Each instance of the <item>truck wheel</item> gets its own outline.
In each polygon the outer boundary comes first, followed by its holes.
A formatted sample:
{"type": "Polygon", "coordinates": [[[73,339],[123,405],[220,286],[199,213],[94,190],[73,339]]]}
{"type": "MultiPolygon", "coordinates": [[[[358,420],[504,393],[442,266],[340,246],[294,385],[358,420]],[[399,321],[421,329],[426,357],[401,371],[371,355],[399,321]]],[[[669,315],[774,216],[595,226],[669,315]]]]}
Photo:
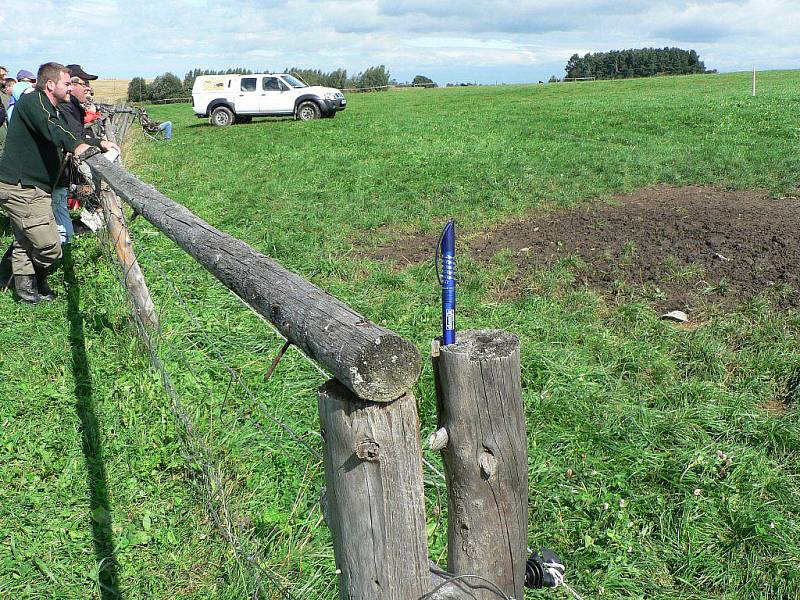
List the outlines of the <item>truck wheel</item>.
{"type": "Polygon", "coordinates": [[[222,127],[231,125],[234,121],[234,116],[231,110],[223,106],[219,106],[212,111],[211,118],[211,124],[222,127]]]}
{"type": "Polygon", "coordinates": [[[320,110],[318,106],[315,102],[309,100],[301,103],[297,109],[297,118],[300,120],[309,120],[318,119],[320,116],[320,110]]]}

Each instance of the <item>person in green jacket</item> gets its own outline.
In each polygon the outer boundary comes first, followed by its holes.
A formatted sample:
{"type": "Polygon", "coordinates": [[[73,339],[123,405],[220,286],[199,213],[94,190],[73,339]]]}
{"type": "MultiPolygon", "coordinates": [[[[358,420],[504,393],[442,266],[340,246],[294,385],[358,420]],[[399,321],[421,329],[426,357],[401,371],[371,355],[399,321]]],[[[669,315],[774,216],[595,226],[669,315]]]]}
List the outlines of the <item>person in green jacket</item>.
{"type": "MultiPolygon", "coordinates": [[[[9,216],[15,239],[12,256],[12,269],[16,294],[23,302],[34,304],[55,298],[47,283],[47,276],[56,266],[61,256],[60,238],[51,207],[51,194],[54,185],[59,179],[66,153],[80,154],[89,148],[89,144],[77,139],[70,131],[64,118],[57,109],[58,103],[69,101],[72,86],[69,73],[63,65],[53,62],[42,64],[38,71],[36,90],[24,96],[16,103],[6,139],[6,148],[0,160],[0,206],[9,216]]],[[[94,144],[104,150],[118,147],[115,143],[97,140],[94,144]]]]}

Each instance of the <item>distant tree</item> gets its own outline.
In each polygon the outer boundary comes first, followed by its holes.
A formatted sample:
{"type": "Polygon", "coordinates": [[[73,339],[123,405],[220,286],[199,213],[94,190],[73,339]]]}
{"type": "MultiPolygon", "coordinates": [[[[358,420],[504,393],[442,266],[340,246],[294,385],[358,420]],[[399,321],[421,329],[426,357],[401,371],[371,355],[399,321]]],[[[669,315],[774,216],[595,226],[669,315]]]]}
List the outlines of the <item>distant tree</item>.
{"type": "Polygon", "coordinates": [[[326,85],[326,74],[317,69],[310,69],[295,67],[286,67],[284,72],[294,75],[310,85],[326,85]]]}
{"type": "Polygon", "coordinates": [[[168,98],[173,98],[182,97],[185,93],[182,81],[174,74],[168,72],[155,78],[149,88],[149,100],[162,100],[168,98]]]}
{"type": "Polygon", "coordinates": [[[548,81],[548,83],[556,83],[560,81],[558,77],[555,75],[551,75],[551,76],[548,81]]]}
{"type": "Polygon", "coordinates": [[[667,74],[671,75],[701,73],[706,73],[705,66],[695,50],[687,50],[666,47],[662,49],[653,48],[631,49],[587,54],[581,57],[577,54],[572,54],[565,67],[566,77],[571,78],[594,77],[598,79],[608,79],[642,77],[667,74]]]}
{"type": "Polygon", "coordinates": [[[186,93],[190,93],[194,85],[195,79],[199,76],[207,74],[203,69],[196,68],[186,73],[183,80],[183,88],[186,93]]]}
{"type": "Polygon", "coordinates": [[[437,87],[433,80],[425,76],[421,75],[416,75],[412,81],[412,85],[426,85],[430,87],[437,87]]]}
{"type": "Polygon", "coordinates": [[[346,87],[347,79],[347,70],[339,68],[335,70],[328,74],[328,78],[327,85],[334,88],[341,89],[346,87]]]}
{"type": "Polygon", "coordinates": [[[142,77],[134,77],[129,83],[127,93],[127,99],[131,102],[143,102],[149,100],[149,86],[142,77]]]}
{"type": "Polygon", "coordinates": [[[284,72],[292,74],[298,77],[310,85],[318,85],[340,89],[347,86],[347,71],[343,69],[337,69],[328,73],[322,71],[318,69],[305,69],[297,67],[287,67],[284,72]]]}
{"type": "Polygon", "coordinates": [[[390,78],[390,73],[383,64],[378,66],[370,67],[363,72],[358,74],[354,79],[355,85],[352,87],[367,88],[388,86],[390,78]]]}

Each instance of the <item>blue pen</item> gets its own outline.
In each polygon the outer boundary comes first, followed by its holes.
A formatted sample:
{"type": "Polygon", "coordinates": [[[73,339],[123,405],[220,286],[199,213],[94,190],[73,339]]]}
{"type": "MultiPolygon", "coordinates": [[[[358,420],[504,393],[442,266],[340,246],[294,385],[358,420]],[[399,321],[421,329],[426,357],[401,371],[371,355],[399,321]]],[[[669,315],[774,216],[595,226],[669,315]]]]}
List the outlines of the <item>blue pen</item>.
{"type": "Polygon", "coordinates": [[[442,262],[442,268],[440,281],[442,289],[442,311],[443,345],[455,344],[456,338],[455,313],[456,305],[455,253],[455,220],[450,219],[442,232],[439,244],[442,262]]]}

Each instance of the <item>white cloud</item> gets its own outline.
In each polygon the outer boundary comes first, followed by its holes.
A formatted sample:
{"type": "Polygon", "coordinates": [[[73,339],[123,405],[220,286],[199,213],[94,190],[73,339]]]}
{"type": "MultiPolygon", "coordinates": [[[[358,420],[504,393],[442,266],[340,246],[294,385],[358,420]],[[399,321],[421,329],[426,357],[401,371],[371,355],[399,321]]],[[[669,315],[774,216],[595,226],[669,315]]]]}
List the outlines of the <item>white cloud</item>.
{"type": "Polygon", "coordinates": [[[290,65],[328,70],[342,66],[352,72],[384,63],[397,78],[406,79],[429,68],[440,81],[470,79],[471,68],[481,80],[531,81],[561,72],[570,54],[622,48],[671,45],[696,49],[708,66],[726,70],[746,69],[755,62],[762,68],[796,68],[800,50],[796,32],[800,26],[800,3],[792,0],[746,0],[701,2],[694,0],[480,0],[293,0],[215,0],[17,0],[5,4],[0,20],[7,42],[0,51],[0,64],[33,70],[44,61],[76,62],[104,76],[127,77],[139,74],[149,77],[171,70],[179,75],[194,67],[220,68],[232,66],[279,69],[290,65]]]}

